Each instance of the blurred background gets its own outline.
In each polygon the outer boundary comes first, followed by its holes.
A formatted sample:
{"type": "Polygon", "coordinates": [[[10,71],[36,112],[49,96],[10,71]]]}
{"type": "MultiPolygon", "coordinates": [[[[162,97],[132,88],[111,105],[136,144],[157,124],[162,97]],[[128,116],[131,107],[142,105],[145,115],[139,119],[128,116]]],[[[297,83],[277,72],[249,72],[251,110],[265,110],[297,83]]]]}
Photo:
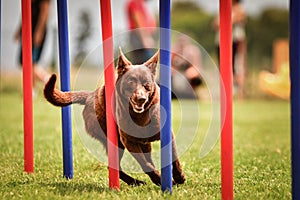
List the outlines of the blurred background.
{"type": "MultiPolygon", "coordinates": [[[[289,0],[244,0],[242,3],[247,16],[246,30],[247,50],[247,56],[245,66],[246,70],[245,97],[265,97],[258,90],[258,78],[261,71],[266,70],[273,73],[277,72],[277,62],[285,62],[276,60],[286,60],[288,57],[288,47],[285,45],[288,40],[288,22],[289,16],[288,12],[289,0]],[[275,53],[277,41],[284,41],[282,46],[279,47],[279,52],[275,53]]],[[[200,44],[208,53],[217,64],[218,62],[215,41],[215,32],[211,25],[219,10],[219,0],[213,0],[209,1],[201,0],[172,0],[172,29],[186,34],[200,44]]],[[[82,63],[83,59],[101,43],[101,34],[99,6],[99,0],[90,0],[86,1],[78,0],[68,0],[69,18],[69,34],[70,54],[72,66],[78,66],[82,63]]],[[[18,65],[18,52],[19,44],[15,42],[13,36],[21,21],[21,0],[7,0],[2,2],[1,57],[1,89],[7,89],[4,82],[5,78],[9,74],[16,73],[21,76],[21,69],[18,65]]],[[[57,25],[57,13],[56,1],[51,1],[50,13],[48,23],[48,32],[44,49],[41,61],[41,66],[50,67],[53,71],[57,70],[58,56],[57,25]]],[[[128,30],[125,9],[126,0],[119,0],[117,1],[112,1],[113,17],[113,28],[114,34],[119,34],[128,30]]],[[[154,0],[148,0],[147,4],[158,20],[158,1],[154,0]]],[[[96,65],[99,59],[95,53],[95,58],[90,56],[90,63],[96,65]]]]}

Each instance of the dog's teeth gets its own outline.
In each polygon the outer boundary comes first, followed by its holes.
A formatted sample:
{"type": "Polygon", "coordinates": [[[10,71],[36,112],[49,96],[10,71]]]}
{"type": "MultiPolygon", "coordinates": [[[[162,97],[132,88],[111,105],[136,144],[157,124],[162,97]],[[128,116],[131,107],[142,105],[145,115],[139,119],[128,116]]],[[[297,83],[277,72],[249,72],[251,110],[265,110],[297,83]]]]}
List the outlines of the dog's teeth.
{"type": "Polygon", "coordinates": [[[143,107],[140,107],[136,105],[134,108],[134,111],[137,113],[142,113],[144,111],[143,107]]]}

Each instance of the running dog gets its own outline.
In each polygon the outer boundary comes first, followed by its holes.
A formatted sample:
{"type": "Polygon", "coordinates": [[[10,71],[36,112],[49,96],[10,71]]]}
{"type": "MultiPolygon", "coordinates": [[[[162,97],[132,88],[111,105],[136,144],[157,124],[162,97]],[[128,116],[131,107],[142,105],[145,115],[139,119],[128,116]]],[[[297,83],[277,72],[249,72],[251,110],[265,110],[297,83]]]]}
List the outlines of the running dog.
{"type": "MultiPolygon", "coordinates": [[[[161,177],[159,173],[155,168],[151,155],[151,142],[156,141],[160,139],[160,123],[159,86],[155,83],[156,68],[158,64],[159,50],[154,56],[144,63],[140,65],[133,65],[124,55],[120,48],[120,53],[117,66],[117,76],[115,92],[115,99],[116,105],[115,110],[115,114],[118,130],[118,135],[119,161],[121,161],[125,147],[137,161],[145,173],[149,176],[153,183],[157,185],[161,185],[161,177]]],[[[72,104],[78,104],[85,105],[83,112],[83,116],[87,133],[92,137],[98,140],[107,148],[107,138],[105,96],[105,85],[92,92],[88,91],[79,91],[65,92],[55,89],[56,81],[56,76],[54,73],[44,87],[44,96],[52,105],[63,107],[72,104]]],[[[174,135],[172,135],[172,150],[173,184],[183,184],[185,180],[185,176],[183,172],[177,155],[174,135]]],[[[120,166],[119,177],[129,185],[140,185],[146,183],[130,176],[123,171],[120,166]]]]}

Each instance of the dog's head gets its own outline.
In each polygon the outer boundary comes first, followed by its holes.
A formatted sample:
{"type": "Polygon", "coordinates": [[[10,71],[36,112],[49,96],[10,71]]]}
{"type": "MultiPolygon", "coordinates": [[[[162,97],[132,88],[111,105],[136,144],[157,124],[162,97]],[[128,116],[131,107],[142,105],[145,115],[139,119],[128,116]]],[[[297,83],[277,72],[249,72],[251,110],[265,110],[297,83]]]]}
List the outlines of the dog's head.
{"type": "Polygon", "coordinates": [[[117,89],[118,95],[122,97],[127,101],[128,101],[134,112],[139,113],[143,112],[147,109],[153,95],[156,89],[155,77],[156,73],[157,62],[158,62],[159,51],[157,51],[155,55],[143,64],[139,65],[133,65],[124,55],[120,48],[120,54],[117,67],[118,78],[117,79],[117,89]]]}

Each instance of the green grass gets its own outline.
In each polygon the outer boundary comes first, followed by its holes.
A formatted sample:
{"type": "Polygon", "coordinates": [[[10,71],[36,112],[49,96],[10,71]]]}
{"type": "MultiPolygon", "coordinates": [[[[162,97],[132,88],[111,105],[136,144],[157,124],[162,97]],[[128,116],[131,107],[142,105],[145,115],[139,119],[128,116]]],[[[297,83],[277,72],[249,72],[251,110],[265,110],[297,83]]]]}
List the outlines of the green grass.
{"type": "MultiPolygon", "coordinates": [[[[174,187],[172,196],[162,193],[159,187],[153,185],[146,175],[134,173],[133,176],[147,182],[147,185],[139,187],[131,187],[121,182],[121,189],[119,193],[108,189],[107,168],[86,151],[74,127],[73,137],[74,179],[68,180],[62,177],[62,162],[60,109],[50,105],[39,95],[34,101],[34,133],[35,173],[29,174],[23,172],[23,119],[22,95],[17,92],[5,92],[1,91],[0,97],[0,199],[130,199],[221,199],[220,178],[220,146],[218,142],[214,149],[205,157],[200,159],[199,152],[205,131],[209,125],[210,115],[209,105],[204,102],[200,104],[200,124],[193,142],[185,153],[180,157],[187,180],[184,185],[174,187]]],[[[290,140],[289,103],[284,101],[266,100],[247,100],[234,103],[234,191],[236,199],[279,199],[291,199],[290,156],[290,140]]],[[[185,116],[185,120],[190,123],[180,124],[180,115],[176,114],[179,104],[174,101],[174,129],[183,126],[186,134],[190,134],[189,127],[194,122],[193,115],[185,116]]],[[[189,114],[194,112],[194,102],[186,101],[187,105],[184,109],[190,109],[189,114]]]]}

